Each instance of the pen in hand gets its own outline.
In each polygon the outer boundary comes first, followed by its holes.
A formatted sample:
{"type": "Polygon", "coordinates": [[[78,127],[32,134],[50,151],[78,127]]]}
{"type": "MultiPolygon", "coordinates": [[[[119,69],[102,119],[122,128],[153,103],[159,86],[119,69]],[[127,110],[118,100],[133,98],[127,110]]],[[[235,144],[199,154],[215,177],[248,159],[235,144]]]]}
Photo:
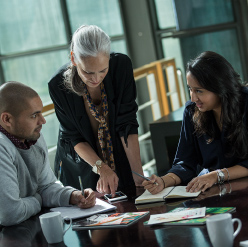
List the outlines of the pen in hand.
{"type": "MultiPolygon", "coordinates": [[[[134,171],[131,171],[138,176],[139,176],[143,178],[148,181],[150,181],[152,180],[148,178],[143,176],[143,175],[140,174],[134,171]]],[[[155,182],[152,184],[159,185],[157,184],[159,183],[155,182]]]]}
{"type": "Polygon", "coordinates": [[[81,190],[82,191],[82,195],[85,196],[84,193],[84,191],[82,183],[81,176],[78,176],[81,190]]]}

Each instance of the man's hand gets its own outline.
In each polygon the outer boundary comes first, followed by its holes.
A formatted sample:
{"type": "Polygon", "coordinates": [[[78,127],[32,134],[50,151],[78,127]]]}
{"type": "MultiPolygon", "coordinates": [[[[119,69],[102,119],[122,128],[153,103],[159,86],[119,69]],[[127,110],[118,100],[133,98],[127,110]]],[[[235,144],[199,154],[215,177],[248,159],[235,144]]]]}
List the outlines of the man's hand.
{"type": "Polygon", "coordinates": [[[98,192],[103,193],[107,193],[107,194],[111,193],[114,198],[115,194],[116,189],[117,191],[118,183],[119,179],[114,171],[107,165],[102,163],[103,164],[100,170],[100,177],[97,183],[97,187],[96,188],[98,192]]]}
{"type": "Polygon", "coordinates": [[[96,201],[96,197],[94,191],[91,189],[85,189],[84,192],[84,196],[83,196],[81,191],[73,191],[70,198],[70,204],[75,205],[76,205],[80,208],[89,208],[94,206],[96,201]]]}
{"type": "Polygon", "coordinates": [[[218,172],[214,171],[207,174],[197,177],[196,177],[189,182],[186,188],[186,191],[189,192],[196,192],[200,191],[204,192],[207,189],[213,186],[217,181],[217,173],[218,172]]]}

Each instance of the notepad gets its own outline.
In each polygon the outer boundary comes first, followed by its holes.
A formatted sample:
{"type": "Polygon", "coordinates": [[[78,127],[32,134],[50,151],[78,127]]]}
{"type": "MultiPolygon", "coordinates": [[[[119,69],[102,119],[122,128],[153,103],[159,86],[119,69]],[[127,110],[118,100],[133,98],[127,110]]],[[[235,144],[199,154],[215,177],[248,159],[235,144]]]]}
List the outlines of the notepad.
{"type": "Polygon", "coordinates": [[[55,211],[61,212],[61,216],[73,219],[76,219],[90,216],[92,215],[101,213],[114,210],[116,209],[116,206],[110,204],[104,201],[97,198],[96,199],[96,203],[93,207],[85,209],[81,209],[76,206],[62,207],[51,208],[51,209],[49,210],[57,212],[55,211]]]}
{"type": "Polygon", "coordinates": [[[177,211],[159,214],[151,215],[149,220],[147,224],[148,225],[161,224],[167,222],[172,222],[189,219],[200,218],[205,216],[206,208],[207,207],[202,207],[200,208],[193,208],[186,210],[177,211]]]}
{"type": "Polygon", "coordinates": [[[140,196],[135,200],[135,204],[149,203],[154,202],[165,201],[165,199],[170,198],[179,198],[192,197],[196,197],[202,192],[199,192],[201,191],[192,193],[190,192],[186,192],[186,186],[174,186],[172,187],[168,187],[163,190],[160,192],[154,195],[153,195],[147,190],[140,196]]]}

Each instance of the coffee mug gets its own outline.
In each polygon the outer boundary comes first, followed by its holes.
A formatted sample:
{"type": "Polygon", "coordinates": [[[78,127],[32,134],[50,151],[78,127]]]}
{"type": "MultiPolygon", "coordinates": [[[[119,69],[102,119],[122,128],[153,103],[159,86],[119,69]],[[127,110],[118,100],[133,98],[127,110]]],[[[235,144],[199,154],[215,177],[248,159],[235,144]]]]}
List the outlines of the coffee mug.
{"type": "Polygon", "coordinates": [[[62,218],[60,212],[51,212],[39,216],[40,221],[42,230],[44,235],[46,239],[49,244],[58,243],[63,241],[63,237],[66,232],[70,228],[72,223],[72,219],[66,218],[62,218]],[[66,230],[63,230],[64,226],[64,220],[67,219],[65,220],[69,219],[70,221],[70,223],[66,230]]]}
{"type": "Polygon", "coordinates": [[[232,247],[234,239],[240,231],[242,226],[242,224],[240,220],[236,218],[232,219],[232,215],[228,213],[224,214],[222,214],[211,216],[206,220],[206,223],[209,236],[213,247],[224,247],[222,246],[228,247],[232,247]],[[234,233],[234,228],[233,226],[234,222],[238,222],[238,226],[235,232],[234,233]]]}

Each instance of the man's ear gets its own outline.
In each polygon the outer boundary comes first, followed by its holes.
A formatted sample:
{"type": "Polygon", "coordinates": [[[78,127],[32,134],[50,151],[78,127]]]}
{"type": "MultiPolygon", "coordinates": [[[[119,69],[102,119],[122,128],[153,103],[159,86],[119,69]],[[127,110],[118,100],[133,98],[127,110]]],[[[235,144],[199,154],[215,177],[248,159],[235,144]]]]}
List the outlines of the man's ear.
{"type": "Polygon", "coordinates": [[[9,113],[7,112],[3,112],[0,117],[2,123],[8,127],[11,127],[12,123],[13,116],[9,113]]]}
{"type": "Polygon", "coordinates": [[[71,61],[74,66],[76,66],[74,55],[72,50],[71,52],[71,61]]]}

